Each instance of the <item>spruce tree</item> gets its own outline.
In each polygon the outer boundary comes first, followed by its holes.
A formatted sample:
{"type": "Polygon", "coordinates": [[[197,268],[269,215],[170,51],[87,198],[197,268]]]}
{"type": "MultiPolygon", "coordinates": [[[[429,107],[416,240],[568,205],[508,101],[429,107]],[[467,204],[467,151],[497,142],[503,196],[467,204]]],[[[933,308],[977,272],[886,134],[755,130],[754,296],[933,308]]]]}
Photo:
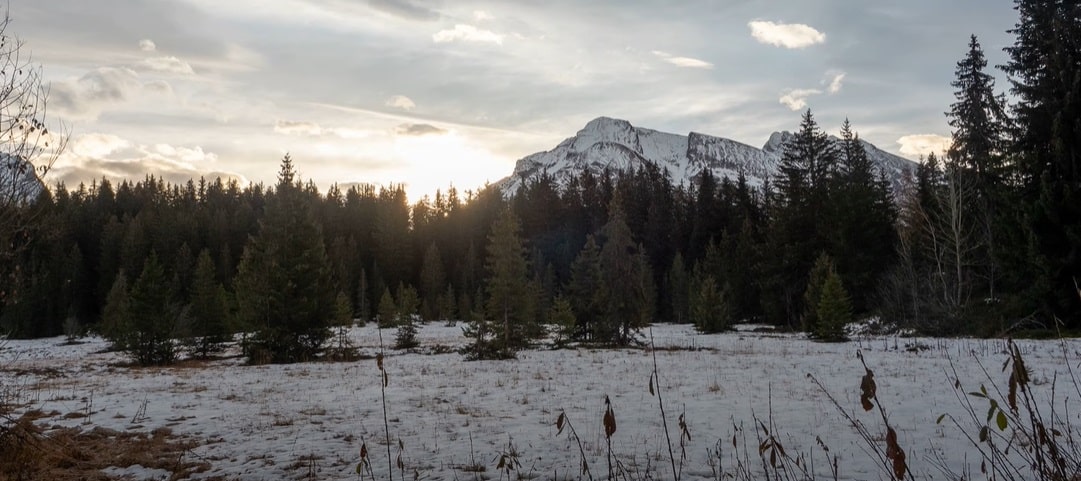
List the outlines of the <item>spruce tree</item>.
{"type": "Polygon", "coordinates": [[[389,288],[385,288],[379,302],[378,309],[378,324],[380,329],[384,328],[395,327],[398,323],[398,309],[390,292],[389,288]]]}
{"type": "Polygon", "coordinates": [[[1005,183],[1008,177],[1005,164],[1006,130],[1009,121],[1006,116],[1004,98],[994,93],[994,77],[984,71],[987,63],[977,37],[972,35],[965,58],[958,62],[954,81],[950,84],[956,89],[955,96],[957,100],[946,114],[953,129],[952,142],[947,157],[951,163],[955,163],[968,183],[972,185],[974,197],[972,205],[968,210],[974,218],[978,234],[974,240],[978,246],[977,272],[980,278],[979,298],[996,299],[996,285],[1000,276],[998,249],[996,245],[997,232],[1005,219],[998,219],[1007,204],[1014,204],[1009,199],[1009,192],[1005,183]]]}
{"type": "Polygon", "coordinates": [[[296,180],[291,158],[287,155],[282,162],[275,193],[268,200],[258,234],[249,241],[238,269],[236,288],[241,317],[257,329],[252,361],[291,362],[310,360],[319,354],[330,333],[328,327],[334,315],[334,293],[330,284],[330,272],[321,227],[314,217],[308,195],[296,180]]]}
{"type": "Polygon", "coordinates": [[[134,329],[131,310],[131,301],[127,277],[122,269],[116,276],[106,298],[99,331],[103,338],[109,341],[111,349],[122,351],[126,351],[134,333],[134,329]]]}
{"type": "Polygon", "coordinates": [[[204,359],[221,350],[229,339],[231,331],[227,297],[227,293],[222,285],[216,280],[216,268],[207,249],[203,249],[198,256],[191,289],[191,300],[189,307],[190,328],[188,346],[193,356],[204,359]]]}
{"type": "Polygon", "coordinates": [[[578,338],[591,339],[594,325],[599,322],[602,314],[598,296],[601,287],[600,250],[595,241],[594,237],[590,234],[587,238],[584,246],[578,254],[571,266],[571,279],[568,287],[569,299],[577,319],[576,328],[577,333],[574,337],[578,338]]]}
{"type": "Polygon", "coordinates": [[[427,249],[424,255],[421,273],[421,292],[422,298],[421,315],[426,320],[436,320],[439,316],[439,299],[446,285],[446,276],[441,255],[434,241],[427,249]]]}
{"type": "Polygon", "coordinates": [[[536,318],[531,308],[528,273],[529,271],[524,246],[519,234],[520,228],[518,220],[510,209],[505,209],[493,224],[487,249],[486,268],[488,275],[487,285],[486,318],[494,325],[488,330],[498,333],[493,342],[492,357],[507,358],[513,357],[516,350],[528,344],[530,327],[536,318]]]}
{"type": "Polygon", "coordinates": [[[396,316],[398,320],[397,324],[396,341],[395,347],[398,349],[406,349],[416,347],[418,343],[416,336],[418,328],[416,322],[417,307],[419,303],[418,295],[416,291],[412,286],[400,283],[398,287],[397,291],[396,316]]]}
{"type": "Polygon", "coordinates": [[[633,335],[651,321],[655,293],[651,285],[652,281],[648,261],[641,254],[641,247],[634,244],[617,194],[610,206],[608,223],[603,228],[604,244],[600,252],[600,288],[597,292],[602,316],[592,326],[592,338],[597,341],[619,345],[626,345],[633,341],[633,335]]]}
{"type": "Polygon", "coordinates": [[[840,277],[835,271],[831,271],[827,276],[821,290],[821,294],[816,310],[817,321],[814,332],[815,337],[821,340],[837,342],[846,340],[845,326],[852,321],[851,306],[848,295],[844,288],[840,277]]]}
{"type": "Polygon", "coordinates": [[[576,319],[570,302],[565,298],[561,296],[557,296],[553,301],[552,305],[547,314],[548,322],[554,326],[554,342],[556,346],[561,347],[565,345],[574,338],[576,327],[576,319]]]}
{"type": "Polygon", "coordinates": [[[726,287],[721,287],[714,276],[706,273],[701,269],[697,269],[696,279],[693,285],[690,301],[690,318],[699,331],[705,333],[715,333],[722,332],[728,329],[732,322],[732,312],[730,299],[727,293],[730,289],[726,287]]]}
{"type": "Polygon", "coordinates": [[[176,360],[178,353],[174,340],[184,318],[184,312],[174,300],[170,284],[155,253],[151,252],[145,263],[141,274],[133,284],[130,295],[130,306],[132,333],[126,346],[126,350],[136,363],[142,366],[171,364],[176,360]]]}
{"type": "Polygon", "coordinates": [[[1010,58],[1003,68],[1008,75],[1017,101],[1012,108],[1014,123],[1010,152],[1016,158],[1021,204],[1020,217],[1027,232],[1015,238],[1015,244],[999,250],[1017,254],[1010,265],[1024,273],[1015,277],[1016,287],[1026,308],[1036,308],[1049,325],[1057,318],[1073,328],[1081,325],[1081,297],[1077,293],[1077,285],[1081,283],[1081,205],[1081,39],[1081,7],[1077,3],[1047,0],[1015,0],[1015,8],[1019,14],[1019,21],[1011,31],[1016,37],[1014,44],[1005,49],[1010,58]]]}
{"type": "Polygon", "coordinates": [[[668,293],[669,305],[668,309],[670,322],[682,323],[688,321],[689,313],[689,295],[690,291],[688,275],[681,253],[677,252],[674,257],[666,278],[666,282],[668,293]]]}

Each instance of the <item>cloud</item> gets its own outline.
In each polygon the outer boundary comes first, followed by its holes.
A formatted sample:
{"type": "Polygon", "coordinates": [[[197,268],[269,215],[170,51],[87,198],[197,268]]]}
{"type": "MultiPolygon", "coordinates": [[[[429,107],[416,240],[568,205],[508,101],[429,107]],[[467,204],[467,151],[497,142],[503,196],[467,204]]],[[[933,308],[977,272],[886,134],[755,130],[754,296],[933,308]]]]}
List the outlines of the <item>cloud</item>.
{"type": "Polygon", "coordinates": [[[392,15],[412,20],[427,21],[436,20],[440,18],[440,13],[407,0],[369,0],[368,4],[373,8],[392,15]]]}
{"type": "Polygon", "coordinates": [[[842,87],[842,83],[846,75],[843,71],[838,73],[834,74],[832,78],[829,82],[827,91],[830,95],[840,92],[842,87]]]}
{"type": "Polygon", "coordinates": [[[441,135],[447,133],[447,130],[428,124],[414,124],[406,123],[398,126],[395,132],[399,135],[412,136],[441,135]]]}
{"type": "Polygon", "coordinates": [[[141,51],[150,52],[156,51],[157,48],[155,42],[149,39],[141,39],[138,44],[141,51]]]}
{"type": "Polygon", "coordinates": [[[481,43],[493,43],[501,46],[505,35],[497,34],[488,30],[479,29],[471,25],[463,24],[458,24],[452,29],[444,29],[432,35],[432,38],[435,43],[447,43],[457,41],[461,41],[481,43]]]}
{"type": "Polygon", "coordinates": [[[811,27],[803,24],[781,24],[768,21],[752,21],[748,23],[753,37],[761,43],[792,49],[798,49],[825,42],[826,35],[811,27]]]}
{"type": "Polygon", "coordinates": [[[951,143],[951,138],[935,134],[915,134],[903,136],[895,141],[901,146],[899,152],[904,155],[913,156],[925,156],[932,152],[939,156],[948,149],[951,143]]]}
{"type": "Polygon", "coordinates": [[[277,133],[286,135],[299,136],[320,137],[325,136],[335,136],[344,139],[357,139],[367,137],[371,135],[371,131],[366,130],[338,127],[324,127],[316,123],[303,121],[295,121],[279,120],[275,123],[274,130],[277,133]]]}
{"type": "Polygon", "coordinates": [[[274,132],[287,135],[297,135],[320,136],[324,133],[321,126],[315,123],[310,122],[278,120],[274,127],[274,132]]]}
{"type": "Polygon", "coordinates": [[[158,57],[145,59],[141,64],[153,71],[178,74],[191,75],[195,73],[191,65],[174,56],[168,56],[166,57],[158,57]]]}
{"type": "Polygon", "coordinates": [[[99,133],[83,134],[77,138],[69,146],[70,151],[76,155],[82,157],[105,157],[117,151],[127,148],[131,145],[130,142],[115,135],[99,133]]]}
{"type": "Polygon", "coordinates": [[[662,51],[653,51],[652,53],[668,63],[681,67],[690,68],[713,69],[713,64],[699,59],[688,57],[674,56],[662,51]]]}
{"type": "Polygon", "coordinates": [[[785,91],[779,99],[779,102],[794,111],[802,110],[807,107],[807,98],[814,95],[818,95],[822,93],[822,91],[815,89],[790,89],[785,91]]]}
{"type": "Polygon", "coordinates": [[[126,101],[143,87],[136,72],[128,68],[102,67],[91,71],[74,80],[52,82],[50,89],[50,107],[55,107],[60,115],[72,118],[87,119],[94,119],[109,105],[126,101]]]}
{"type": "Polygon", "coordinates": [[[496,19],[490,13],[481,10],[473,11],[473,17],[474,21],[478,22],[478,23],[486,21],[491,21],[496,19]]]}
{"type": "Polygon", "coordinates": [[[403,95],[393,95],[384,102],[386,106],[397,108],[407,111],[412,111],[416,106],[415,102],[411,99],[403,95]]]}
{"type": "Polygon", "coordinates": [[[141,180],[149,171],[171,183],[185,182],[189,179],[204,177],[213,178],[220,177],[244,180],[244,176],[215,169],[218,159],[215,153],[206,151],[200,146],[179,146],[167,144],[141,145],[114,135],[98,133],[83,134],[74,139],[67,150],[57,160],[52,171],[59,179],[70,185],[104,177],[117,180],[141,180]]]}

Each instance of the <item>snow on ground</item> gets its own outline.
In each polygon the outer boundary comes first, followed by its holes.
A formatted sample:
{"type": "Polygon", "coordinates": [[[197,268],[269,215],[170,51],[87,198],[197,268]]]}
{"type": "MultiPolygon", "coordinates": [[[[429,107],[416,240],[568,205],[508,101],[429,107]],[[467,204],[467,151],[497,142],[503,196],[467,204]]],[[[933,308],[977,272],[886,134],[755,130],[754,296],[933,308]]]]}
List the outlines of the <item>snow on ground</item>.
{"type": "MultiPolygon", "coordinates": [[[[856,433],[808,376],[815,376],[837,400],[883,441],[884,431],[878,412],[864,413],[859,407],[859,384],[864,371],[855,354],[861,349],[878,382],[878,392],[915,473],[941,478],[932,459],[939,452],[957,470],[967,458],[971,472],[978,472],[978,454],[956,427],[935,421],[944,412],[968,420],[955,394],[949,360],[954,359],[965,392],[988,382],[975,359],[980,359],[1001,386],[1007,378],[999,369],[1006,358],[1004,341],[868,337],[842,344],[817,343],[799,335],[748,331],[703,336],[687,326],[658,325],[653,328],[660,383],[677,460],[680,454],[677,418],[684,411],[692,439],[686,445],[683,479],[712,478],[708,453],[720,445],[724,467],[733,468],[732,436],[741,425],[740,451],[746,443],[752,463],[759,463],[753,416],[768,422],[788,453],[812,453],[817,471],[827,472],[816,436],[839,458],[840,479],[885,479],[856,433]],[[917,343],[930,349],[905,349],[917,343]]],[[[44,426],[76,426],[147,431],[162,427],[203,442],[188,455],[212,463],[213,469],[198,476],[243,480],[297,479],[355,480],[361,442],[366,442],[376,478],[387,479],[388,464],[378,370],[374,358],[355,362],[246,366],[238,357],[166,368],[130,368],[117,353],[104,353],[105,343],[96,337],[74,346],[55,339],[7,342],[0,350],[0,384],[9,394],[16,391],[25,405],[19,410],[39,409],[57,415],[37,421],[44,426]]],[[[673,479],[656,397],[648,393],[654,353],[639,349],[532,350],[521,352],[517,361],[464,362],[457,352],[433,354],[462,346],[461,328],[430,323],[419,332],[423,352],[387,351],[387,412],[392,458],[397,459],[401,440],[405,477],[436,480],[497,479],[496,457],[512,448],[517,452],[522,474],[543,479],[578,479],[580,467],[579,448],[567,430],[558,436],[554,421],[563,409],[580,437],[593,474],[599,480],[608,473],[602,416],[605,396],[610,397],[618,426],[611,447],[621,463],[640,474],[651,472],[656,479],[673,479]],[[468,469],[476,464],[486,468],[481,474],[468,469]]],[[[1063,382],[1068,374],[1063,349],[1075,360],[1081,355],[1081,341],[1018,341],[1041,397],[1058,378],[1058,402],[1070,404],[1068,413],[1081,413],[1073,386],[1063,382]]],[[[349,332],[365,357],[379,352],[379,330],[370,325],[349,332]]],[[[117,472],[138,475],[139,469],[118,465],[117,472]]],[[[384,341],[393,343],[393,331],[383,330],[384,341]]],[[[165,473],[146,473],[156,479],[165,473]]]]}

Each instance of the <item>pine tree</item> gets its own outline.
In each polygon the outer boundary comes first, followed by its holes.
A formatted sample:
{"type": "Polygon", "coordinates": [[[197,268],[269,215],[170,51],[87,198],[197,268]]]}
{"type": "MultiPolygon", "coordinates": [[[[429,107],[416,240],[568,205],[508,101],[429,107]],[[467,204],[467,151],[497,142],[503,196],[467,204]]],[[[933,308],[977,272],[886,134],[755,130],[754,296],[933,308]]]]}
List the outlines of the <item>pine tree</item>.
{"type": "Polygon", "coordinates": [[[380,329],[392,327],[398,325],[398,309],[390,292],[389,288],[385,288],[379,302],[378,309],[378,323],[380,329]]]}
{"type": "Polygon", "coordinates": [[[1005,49],[1010,58],[1003,69],[1009,76],[1016,102],[1012,110],[1015,128],[1011,132],[1013,140],[1010,150],[1017,162],[1021,204],[1020,216],[1025,233],[1014,237],[1015,243],[999,250],[1016,254],[1010,266],[1023,273],[1013,277],[1026,308],[1037,308],[1049,326],[1057,318],[1073,328],[1081,325],[1081,296],[1077,295],[1081,265],[1081,208],[1081,39],[1081,7],[1077,3],[1048,0],[1015,0],[1019,21],[1010,32],[1017,36],[1013,45],[1005,49]]]}
{"type": "Polygon", "coordinates": [[[519,235],[520,227],[517,218],[510,209],[505,209],[493,224],[487,249],[486,268],[488,275],[487,288],[486,317],[494,324],[490,330],[499,334],[493,341],[492,356],[500,358],[514,357],[514,352],[529,343],[528,333],[531,329],[529,325],[537,319],[531,309],[528,273],[528,265],[523,244],[519,235]]]}
{"type": "Polygon", "coordinates": [[[617,194],[611,203],[608,222],[603,229],[605,241],[600,253],[600,287],[597,293],[602,314],[598,322],[592,325],[592,338],[597,341],[619,345],[628,345],[632,340],[635,333],[650,322],[655,294],[652,288],[648,262],[640,253],[641,249],[633,243],[617,194]]]}
{"type": "Polygon", "coordinates": [[[953,163],[973,189],[972,207],[967,209],[974,218],[978,236],[973,240],[979,244],[977,272],[981,280],[979,288],[979,298],[994,299],[999,274],[998,249],[996,245],[996,231],[1003,221],[998,219],[1003,203],[1014,203],[1008,200],[1008,190],[1004,182],[1008,176],[1005,167],[1006,130],[1009,121],[1006,116],[1004,98],[994,94],[994,78],[983,71],[987,63],[977,37],[972,35],[966,57],[957,63],[956,78],[951,84],[956,89],[955,96],[957,100],[946,114],[953,129],[952,144],[948,152],[949,162],[953,163]]]}
{"type": "Polygon", "coordinates": [[[422,306],[421,310],[422,316],[425,320],[434,320],[439,317],[439,298],[446,284],[446,276],[441,255],[434,241],[425,252],[420,276],[421,280],[422,306]]]}
{"type": "Polygon", "coordinates": [[[732,314],[731,303],[727,293],[730,289],[721,287],[714,276],[704,273],[702,269],[698,269],[690,300],[690,318],[699,331],[705,333],[715,333],[722,332],[728,329],[732,322],[732,314]]]}
{"type": "Polygon", "coordinates": [[[831,273],[835,273],[835,268],[832,260],[826,253],[821,253],[816,260],[814,265],[809,274],[806,291],[804,293],[803,298],[805,306],[802,321],[802,330],[809,333],[813,333],[817,331],[819,322],[818,315],[818,305],[821,298],[825,282],[831,273]]]}
{"type": "Polygon", "coordinates": [[[131,308],[131,302],[127,278],[124,271],[120,271],[116,277],[107,295],[99,329],[102,337],[109,341],[112,349],[120,351],[127,351],[134,329],[131,308]]]}
{"type": "Polygon", "coordinates": [[[576,331],[576,319],[570,302],[565,298],[561,296],[557,296],[553,301],[552,305],[548,312],[548,322],[554,326],[554,342],[556,346],[563,346],[573,339],[576,331]]]}
{"type": "Polygon", "coordinates": [[[828,199],[830,185],[837,174],[837,154],[827,135],[820,130],[809,109],[803,116],[800,129],[785,146],[777,177],[774,183],[776,190],[772,201],[771,224],[769,230],[765,274],[763,294],[763,308],[773,322],[793,325],[802,316],[803,306],[801,295],[805,291],[807,275],[817,254],[826,248],[826,236],[830,234],[828,199]]]}
{"type": "MultiPolygon", "coordinates": [[[[888,181],[877,174],[863,144],[846,118],[841,130],[840,166],[829,197],[829,218],[825,228],[819,228],[829,239],[828,251],[836,261],[836,269],[846,280],[852,291],[856,293],[852,298],[854,309],[861,312],[869,307],[869,300],[886,268],[895,262],[897,236],[895,227],[897,214],[888,181]]],[[[817,301],[804,299],[812,303],[805,305],[805,311],[813,308],[817,301]]]]}
{"type": "Polygon", "coordinates": [[[817,307],[816,316],[818,320],[814,332],[816,338],[826,341],[843,341],[847,339],[845,331],[845,326],[852,321],[851,307],[848,296],[839,277],[836,272],[830,271],[822,287],[821,295],[817,307]]]}
{"type": "Polygon", "coordinates": [[[275,194],[269,198],[258,234],[249,241],[238,269],[236,289],[241,317],[257,329],[252,361],[290,362],[309,360],[319,354],[330,333],[328,327],[334,315],[334,292],[331,288],[330,271],[321,228],[315,218],[307,195],[294,180],[296,174],[288,154],[282,162],[275,194]]]}
{"type": "Polygon", "coordinates": [[[416,336],[418,329],[416,323],[417,306],[419,303],[418,295],[416,291],[412,286],[399,283],[396,307],[396,316],[398,320],[397,327],[395,348],[400,349],[409,349],[417,346],[418,342],[416,336]]]}
{"type": "Polygon", "coordinates": [[[208,250],[203,249],[197,259],[191,291],[191,301],[189,305],[190,327],[188,346],[193,356],[204,359],[221,350],[229,339],[230,329],[227,294],[224,288],[216,279],[216,268],[208,250]]]}
{"type": "Polygon", "coordinates": [[[573,337],[591,339],[593,332],[593,326],[600,320],[602,313],[598,295],[601,285],[600,250],[595,241],[594,237],[590,235],[571,266],[571,279],[568,287],[569,299],[577,320],[577,334],[573,337]]]}
{"type": "Polygon", "coordinates": [[[690,289],[689,285],[688,274],[681,254],[677,252],[674,257],[667,276],[666,280],[670,305],[668,311],[672,322],[680,323],[687,322],[689,318],[689,297],[690,289]]]}
{"type": "Polygon", "coordinates": [[[132,286],[130,297],[130,307],[132,332],[125,349],[137,364],[146,366],[171,364],[176,360],[178,352],[174,340],[184,318],[184,313],[175,301],[168,281],[155,253],[151,252],[145,263],[141,274],[132,286]]]}

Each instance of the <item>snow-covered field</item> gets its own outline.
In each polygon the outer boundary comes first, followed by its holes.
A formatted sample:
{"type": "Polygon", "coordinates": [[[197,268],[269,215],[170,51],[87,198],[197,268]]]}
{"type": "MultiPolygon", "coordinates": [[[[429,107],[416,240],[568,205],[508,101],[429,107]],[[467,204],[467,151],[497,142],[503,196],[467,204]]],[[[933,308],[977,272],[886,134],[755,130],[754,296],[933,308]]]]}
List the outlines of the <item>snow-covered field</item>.
{"type": "MultiPolygon", "coordinates": [[[[1004,341],[868,337],[841,344],[816,343],[798,335],[749,332],[703,335],[686,326],[654,325],[660,383],[677,460],[680,456],[677,416],[685,412],[691,439],[686,445],[683,479],[713,478],[710,453],[720,446],[722,467],[733,469],[732,434],[760,467],[753,418],[772,419],[775,434],[788,453],[810,453],[820,474],[828,472],[818,437],[837,455],[841,479],[885,479],[856,432],[807,375],[815,376],[838,401],[882,440],[885,432],[878,412],[864,413],[859,406],[859,385],[864,371],[855,353],[861,350],[878,383],[878,393],[916,474],[943,479],[935,464],[936,452],[957,470],[966,462],[978,474],[979,455],[955,426],[935,421],[944,412],[968,420],[955,394],[949,360],[954,359],[964,391],[974,391],[987,380],[976,359],[981,360],[997,384],[1006,385],[1004,341]],[[916,342],[931,349],[905,350],[916,342]]],[[[304,479],[355,480],[360,446],[366,442],[376,478],[389,479],[378,368],[374,359],[343,363],[248,366],[236,358],[165,368],[129,368],[119,354],[102,352],[106,344],[96,337],[74,346],[55,339],[6,342],[0,350],[0,386],[23,401],[19,411],[35,409],[59,414],[37,421],[41,426],[101,426],[117,430],[148,431],[162,426],[201,443],[187,455],[210,463],[214,468],[198,476],[244,480],[304,479]]],[[[401,454],[406,479],[500,479],[495,460],[502,452],[516,451],[522,477],[578,479],[581,465],[579,447],[567,429],[557,437],[556,418],[563,409],[580,437],[594,478],[608,475],[603,420],[605,395],[610,398],[618,425],[611,446],[619,461],[637,476],[673,478],[657,399],[648,392],[654,353],[646,350],[533,350],[521,352],[517,361],[465,362],[458,353],[432,354],[462,346],[461,328],[430,324],[420,330],[421,353],[389,351],[384,363],[390,378],[386,391],[392,459],[401,454]]],[[[1075,389],[1068,381],[1063,349],[1074,362],[1081,357],[1081,340],[1055,341],[1019,341],[1039,397],[1050,396],[1052,381],[1058,379],[1057,403],[1068,405],[1071,417],[1081,412],[1075,389]]],[[[367,357],[379,351],[378,329],[370,326],[353,329],[349,334],[367,357]]],[[[118,465],[112,473],[159,480],[168,473],[118,465]]],[[[385,342],[392,343],[393,331],[383,331],[385,342]]]]}

